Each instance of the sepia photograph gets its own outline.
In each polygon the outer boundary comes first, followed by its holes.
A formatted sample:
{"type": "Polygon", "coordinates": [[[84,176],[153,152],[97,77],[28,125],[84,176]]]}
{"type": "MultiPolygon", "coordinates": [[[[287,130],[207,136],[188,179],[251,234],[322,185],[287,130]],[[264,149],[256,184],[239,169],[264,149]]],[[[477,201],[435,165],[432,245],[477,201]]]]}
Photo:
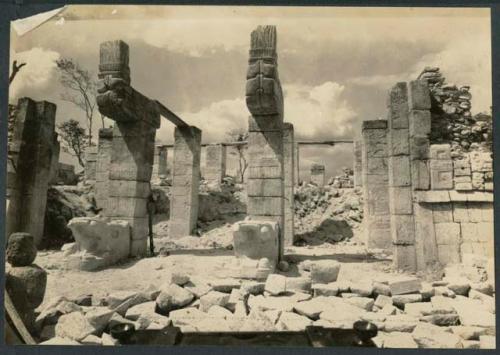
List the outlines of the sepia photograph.
{"type": "Polygon", "coordinates": [[[496,349],[496,339],[493,171],[492,16],[488,7],[393,7],[129,5],[68,5],[10,21],[9,75],[6,155],[5,228],[5,341],[7,345],[124,346],[128,345],[275,347],[324,347],[496,349]]]}

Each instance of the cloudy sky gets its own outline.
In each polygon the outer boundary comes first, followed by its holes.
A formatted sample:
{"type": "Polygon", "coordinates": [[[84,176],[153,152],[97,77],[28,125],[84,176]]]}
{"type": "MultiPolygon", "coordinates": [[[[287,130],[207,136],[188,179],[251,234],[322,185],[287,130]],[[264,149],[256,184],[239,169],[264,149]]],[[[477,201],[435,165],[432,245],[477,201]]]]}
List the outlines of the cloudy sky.
{"type": "MultiPolygon", "coordinates": [[[[226,141],[228,130],[246,127],[248,114],[244,99],[250,32],[258,25],[272,24],[277,26],[279,72],[285,95],[285,120],[294,124],[297,138],[305,140],[351,138],[359,136],[360,121],[386,116],[386,93],[395,82],[415,79],[425,66],[439,66],[450,84],[471,85],[473,112],[489,111],[491,104],[491,62],[490,13],[487,9],[415,8],[255,7],[131,6],[71,6],[59,15],[21,37],[11,30],[11,60],[17,59],[29,63],[19,73],[10,89],[11,103],[24,96],[58,103],[57,122],[73,118],[84,121],[83,112],[60,99],[62,89],[58,81],[54,60],[63,57],[73,58],[93,73],[97,73],[100,43],[107,40],[122,39],[129,44],[132,85],[143,94],[161,101],[185,120],[203,130],[203,141],[208,143],[226,141]]],[[[309,166],[314,162],[324,162],[328,175],[338,174],[342,166],[352,165],[352,147],[347,144],[334,147],[306,147],[301,150],[301,178],[307,178],[309,166]]],[[[173,143],[173,126],[165,121],[157,133],[159,142],[173,143]]]]}

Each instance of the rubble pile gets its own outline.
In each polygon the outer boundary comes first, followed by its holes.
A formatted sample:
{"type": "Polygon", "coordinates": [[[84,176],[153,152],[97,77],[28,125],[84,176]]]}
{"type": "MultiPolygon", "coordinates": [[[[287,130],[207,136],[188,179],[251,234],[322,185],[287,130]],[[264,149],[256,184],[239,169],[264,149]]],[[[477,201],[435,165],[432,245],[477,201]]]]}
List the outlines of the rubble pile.
{"type": "Polygon", "coordinates": [[[304,260],[297,265],[299,277],[290,277],[280,273],[271,274],[263,281],[226,278],[198,279],[178,269],[173,270],[167,283],[157,286],[152,286],[142,291],[123,291],[113,292],[99,299],[86,295],[73,299],[59,297],[45,306],[36,318],[36,324],[42,344],[118,345],[119,341],[110,336],[110,330],[115,324],[128,323],[139,329],[163,329],[171,325],[178,327],[183,331],[232,331],[303,331],[308,325],[352,329],[356,321],[362,320],[374,323],[378,328],[378,334],[373,340],[379,348],[491,348],[495,343],[495,297],[493,285],[471,266],[449,267],[443,280],[432,282],[423,282],[414,277],[394,275],[384,279],[342,279],[341,265],[337,260],[304,260]]]}
{"type": "Polygon", "coordinates": [[[295,233],[299,244],[305,243],[309,245],[327,243],[334,243],[352,238],[356,233],[361,230],[361,224],[363,216],[362,197],[362,193],[360,189],[347,188],[334,188],[333,185],[327,185],[320,187],[310,184],[301,183],[295,191],[295,221],[294,219],[295,233]]]}
{"type": "Polygon", "coordinates": [[[439,68],[435,67],[426,67],[419,77],[419,79],[427,81],[433,98],[432,107],[432,128],[430,138],[432,143],[446,143],[451,142],[452,147],[452,151],[455,157],[461,156],[461,152],[478,149],[483,145],[491,151],[492,133],[492,118],[489,114],[481,113],[474,115],[471,114],[471,101],[472,97],[469,86],[457,86],[453,84],[447,83],[439,68]]]}
{"type": "Polygon", "coordinates": [[[331,177],[328,182],[328,185],[332,185],[335,188],[353,188],[354,186],[354,170],[350,168],[344,167],[342,169],[343,173],[342,175],[338,175],[334,177],[331,177]]]}

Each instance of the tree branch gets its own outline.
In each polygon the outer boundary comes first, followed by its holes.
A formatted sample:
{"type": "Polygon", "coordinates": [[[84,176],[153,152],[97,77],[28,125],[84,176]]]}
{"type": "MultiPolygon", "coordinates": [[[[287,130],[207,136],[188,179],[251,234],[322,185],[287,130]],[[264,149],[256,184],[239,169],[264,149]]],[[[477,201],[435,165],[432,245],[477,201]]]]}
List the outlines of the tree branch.
{"type": "Polygon", "coordinates": [[[12,83],[12,82],[17,74],[21,68],[27,64],[28,63],[22,63],[18,65],[17,64],[17,60],[14,60],[12,64],[12,72],[9,79],[9,84],[12,83]]]}

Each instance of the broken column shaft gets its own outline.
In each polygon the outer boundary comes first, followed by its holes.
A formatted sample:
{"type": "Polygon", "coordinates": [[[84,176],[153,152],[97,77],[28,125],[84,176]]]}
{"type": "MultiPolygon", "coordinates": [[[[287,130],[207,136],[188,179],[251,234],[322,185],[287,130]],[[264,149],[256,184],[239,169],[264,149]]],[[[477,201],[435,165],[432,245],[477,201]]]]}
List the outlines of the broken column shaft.
{"type": "Polygon", "coordinates": [[[206,152],[205,167],[203,173],[204,179],[209,183],[220,184],[225,176],[226,172],[226,146],[222,144],[214,144],[206,146],[206,152]]]}

